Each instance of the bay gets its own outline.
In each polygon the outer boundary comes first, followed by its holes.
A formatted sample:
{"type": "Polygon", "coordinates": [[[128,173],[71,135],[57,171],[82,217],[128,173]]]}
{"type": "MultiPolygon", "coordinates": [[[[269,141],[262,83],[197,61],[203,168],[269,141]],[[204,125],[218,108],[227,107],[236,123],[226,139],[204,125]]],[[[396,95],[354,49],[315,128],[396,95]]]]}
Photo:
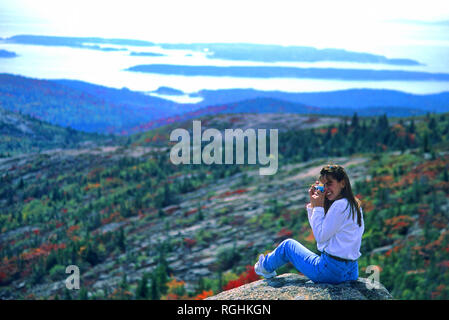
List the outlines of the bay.
{"type": "MultiPolygon", "coordinates": [[[[275,62],[271,63],[217,59],[208,58],[207,52],[187,50],[169,50],[157,45],[149,47],[138,47],[108,44],[107,47],[119,49],[122,51],[107,51],[78,48],[34,45],[12,44],[0,41],[0,49],[14,52],[19,56],[11,59],[0,59],[0,73],[7,73],[42,79],[68,79],[79,80],[114,88],[127,88],[182,103],[198,103],[201,99],[193,95],[198,91],[240,88],[247,88],[265,91],[306,92],[332,91],[359,88],[388,89],[417,94],[428,94],[449,91],[449,81],[362,81],[326,79],[268,78],[261,78],[222,76],[192,76],[134,72],[125,70],[137,65],[158,64],[196,66],[251,66],[301,68],[328,68],[384,70],[398,70],[416,72],[449,73],[449,50],[449,43],[443,39],[425,43],[417,41],[373,46],[368,53],[383,55],[391,59],[400,58],[414,59],[422,65],[407,66],[366,63],[338,62],[325,61],[315,62],[275,62]],[[185,94],[173,95],[164,95],[154,92],[160,87],[167,87],[182,91],[185,94]],[[151,54],[135,55],[131,52],[146,52],[151,54]]],[[[354,44],[350,50],[358,50],[354,44]]]]}

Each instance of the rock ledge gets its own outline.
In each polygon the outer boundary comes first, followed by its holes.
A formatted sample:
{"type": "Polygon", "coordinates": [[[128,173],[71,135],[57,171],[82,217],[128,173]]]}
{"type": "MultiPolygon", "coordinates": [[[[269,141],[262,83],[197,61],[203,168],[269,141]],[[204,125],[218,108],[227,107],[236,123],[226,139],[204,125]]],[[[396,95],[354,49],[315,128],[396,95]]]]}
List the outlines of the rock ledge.
{"type": "Polygon", "coordinates": [[[393,298],[386,288],[378,282],[373,282],[365,278],[360,278],[355,281],[351,281],[336,285],[328,284],[316,284],[303,275],[289,273],[283,274],[271,279],[266,279],[257,281],[226,291],[220,293],[206,299],[211,300],[391,300],[393,298]]]}

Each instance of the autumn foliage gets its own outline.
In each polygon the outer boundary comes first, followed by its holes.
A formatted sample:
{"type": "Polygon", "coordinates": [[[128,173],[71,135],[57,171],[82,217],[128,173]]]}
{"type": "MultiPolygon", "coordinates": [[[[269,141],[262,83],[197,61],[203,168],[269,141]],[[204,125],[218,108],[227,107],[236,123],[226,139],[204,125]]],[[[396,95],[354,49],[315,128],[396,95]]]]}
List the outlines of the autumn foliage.
{"type": "Polygon", "coordinates": [[[246,271],[241,274],[240,275],[238,279],[229,281],[223,288],[224,291],[228,290],[256,281],[260,279],[260,278],[261,277],[256,274],[253,266],[248,265],[247,267],[246,265],[246,271]]]}

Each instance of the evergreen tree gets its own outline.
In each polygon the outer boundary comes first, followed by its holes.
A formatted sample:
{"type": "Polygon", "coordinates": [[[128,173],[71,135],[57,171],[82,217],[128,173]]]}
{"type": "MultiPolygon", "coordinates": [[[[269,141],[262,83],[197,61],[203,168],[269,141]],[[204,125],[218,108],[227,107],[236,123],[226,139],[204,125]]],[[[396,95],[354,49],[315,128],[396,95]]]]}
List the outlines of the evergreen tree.
{"type": "Polygon", "coordinates": [[[357,128],[359,125],[359,121],[358,117],[357,112],[355,112],[352,118],[351,123],[351,127],[353,128],[357,128]]]}
{"type": "Polygon", "coordinates": [[[136,299],[147,299],[149,296],[148,280],[149,277],[147,273],[144,273],[144,274],[141,280],[140,280],[136,289],[136,294],[135,292],[136,299]]]}
{"type": "Polygon", "coordinates": [[[446,168],[443,172],[443,181],[448,182],[449,182],[449,176],[448,172],[449,168],[446,168]]]}
{"type": "Polygon", "coordinates": [[[123,228],[119,228],[118,235],[117,233],[115,244],[116,242],[116,246],[123,252],[126,251],[126,240],[123,228]]]}
{"type": "Polygon", "coordinates": [[[429,136],[427,132],[425,132],[423,137],[422,144],[422,152],[426,153],[430,152],[429,143],[429,136]]]}
{"type": "Polygon", "coordinates": [[[119,285],[120,295],[120,299],[129,299],[130,297],[126,294],[124,293],[127,292],[129,289],[129,285],[127,280],[127,276],[125,272],[124,272],[122,276],[122,279],[119,285]]]}
{"type": "Polygon", "coordinates": [[[151,276],[151,287],[150,296],[151,300],[160,300],[161,294],[157,277],[155,273],[154,272],[151,276]]]}
{"type": "Polygon", "coordinates": [[[163,206],[167,206],[171,204],[172,202],[172,194],[168,183],[165,183],[164,186],[164,187],[163,206]]]}
{"type": "Polygon", "coordinates": [[[407,132],[410,133],[415,133],[416,130],[414,122],[414,120],[413,118],[410,122],[409,126],[407,128],[407,132]]]}
{"type": "Polygon", "coordinates": [[[203,277],[200,277],[197,282],[196,286],[195,291],[200,293],[204,291],[205,290],[206,290],[205,286],[205,282],[203,277]]]}
{"type": "Polygon", "coordinates": [[[100,262],[100,258],[95,245],[90,243],[89,243],[86,250],[84,258],[85,258],[85,261],[89,262],[92,266],[97,264],[100,262]]]}
{"type": "Polygon", "coordinates": [[[201,205],[198,206],[197,217],[196,216],[197,220],[197,221],[201,221],[204,220],[204,216],[202,210],[201,205]]]}
{"type": "Polygon", "coordinates": [[[72,296],[70,290],[66,288],[64,290],[64,295],[63,299],[66,300],[72,300],[72,296]]]}
{"type": "Polygon", "coordinates": [[[302,149],[301,160],[304,162],[308,161],[310,157],[309,150],[307,146],[304,146],[302,149]]]}
{"type": "Polygon", "coordinates": [[[435,118],[433,117],[431,117],[427,124],[430,131],[431,130],[435,130],[437,128],[437,124],[435,118]]]}
{"type": "Polygon", "coordinates": [[[79,300],[89,300],[88,293],[87,289],[83,287],[82,287],[79,292],[79,300]]]}
{"type": "Polygon", "coordinates": [[[18,189],[23,189],[24,187],[24,183],[23,178],[21,178],[18,185],[18,189]]]}

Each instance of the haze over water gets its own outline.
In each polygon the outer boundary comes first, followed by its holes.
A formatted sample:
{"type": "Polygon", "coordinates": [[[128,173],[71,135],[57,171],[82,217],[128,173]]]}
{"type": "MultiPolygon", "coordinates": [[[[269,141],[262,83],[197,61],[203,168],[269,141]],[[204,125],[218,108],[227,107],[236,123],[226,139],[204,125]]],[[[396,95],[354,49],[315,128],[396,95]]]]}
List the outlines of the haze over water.
{"type": "MultiPolygon", "coordinates": [[[[193,93],[203,89],[252,88],[260,90],[275,90],[293,92],[329,91],[353,88],[384,88],[419,94],[434,93],[449,91],[449,81],[352,81],[317,79],[206,77],[177,76],[126,71],[124,69],[141,64],[160,64],[226,66],[245,66],[258,65],[299,67],[422,71],[434,73],[449,73],[449,15],[431,1],[424,9],[414,4],[408,4],[413,10],[406,11],[407,1],[403,10],[392,8],[384,17],[366,22],[367,12],[363,14],[363,7],[351,1],[339,5],[344,9],[335,13],[335,5],[328,4],[329,8],[296,6],[294,10],[289,10],[292,2],[284,1],[271,8],[263,1],[253,3],[253,8],[260,8],[259,14],[247,4],[240,4],[234,8],[213,6],[201,1],[194,1],[189,5],[171,1],[174,6],[158,4],[143,10],[135,3],[108,6],[100,1],[89,7],[87,2],[69,2],[65,11],[62,5],[48,0],[41,3],[42,7],[25,0],[1,3],[0,10],[0,38],[23,34],[137,39],[160,43],[252,43],[307,46],[318,48],[336,48],[382,55],[388,58],[414,59],[424,65],[410,66],[340,62],[317,62],[313,63],[289,62],[266,63],[246,61],[233,61],[207,58],[206,52],[196,52],[185,50],[168,50],[157,47],[116,46],[129,51],[104,51],[75,48],[0,43],[0,49],[16,52],[18,57],[10,59],[0,59],[0,73],[8,73],[43,79],[74,79],[117,88],[127,87],[132,90],[153,91],[162,86],[174,88],[187,93],[193,93]],[[149,51],[166,55],[157,57],[129,56],[130,51],[149,51]],[[351,15],[345,11],[350,5],[355,13],[351,15]],[[315,16],[307,19],[307,10],[315,16]],[[415,20],[420,12],[423,20],[415,20]],[[227,21],[221,16],[230,14],[227,21]],[[63,12],[73,12],[68,16],[64,16],[63,12]]],[[[168,97],[183,102],[195,102],[199,99],[185,96],[168,97]]],[[[372,13],[379,15],[379,10],[388,8],[387,4],[381,6],[372,13]]]]}

